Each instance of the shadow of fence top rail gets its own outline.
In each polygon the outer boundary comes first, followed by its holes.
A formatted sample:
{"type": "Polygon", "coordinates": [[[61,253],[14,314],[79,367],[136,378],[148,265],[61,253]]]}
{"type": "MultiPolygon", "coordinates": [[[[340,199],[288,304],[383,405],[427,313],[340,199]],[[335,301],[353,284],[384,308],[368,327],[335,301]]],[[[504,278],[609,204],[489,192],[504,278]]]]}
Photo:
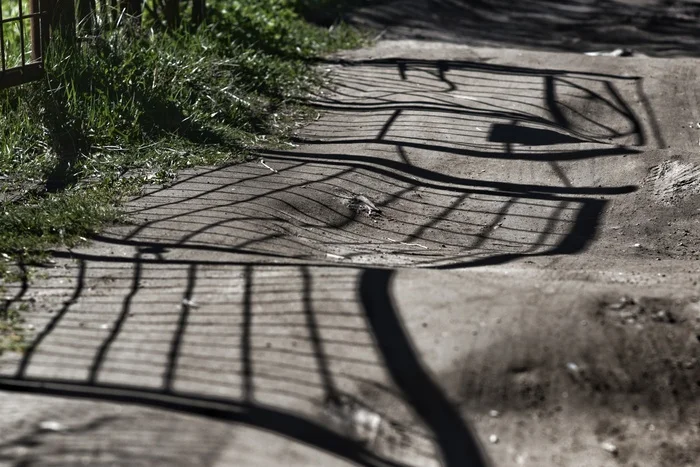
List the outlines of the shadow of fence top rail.
{"type": "Polygon", "coordinates": [[[49,37],[49,25],[51,6],[51,0],[1,0],[0,5],[0,59],[0,89],[21,84],[38,79],[43,71],[43,60],[49,37]]]}

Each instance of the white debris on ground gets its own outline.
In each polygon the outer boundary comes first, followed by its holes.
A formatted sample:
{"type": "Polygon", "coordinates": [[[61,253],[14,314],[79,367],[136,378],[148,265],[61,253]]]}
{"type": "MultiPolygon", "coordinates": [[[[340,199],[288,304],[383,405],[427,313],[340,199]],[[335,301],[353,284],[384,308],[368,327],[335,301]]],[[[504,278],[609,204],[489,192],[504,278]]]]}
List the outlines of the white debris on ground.
{"type": "Polygon", "coordinates": [[[613,455],[617,455],[618,451],[618,449],[616,445],[610,442],[606,441],[606,442],[601,443],[601,448],[610,453],[613,455]]]}
{"type": "Polygon", "coordinates": [[[645,182],[653,186],[653,193],[656,198],[663,203],[670,204],[675,201],[693,194],[700,194],[700,165],[682,162],[677,160],[669,160],[651,168],[645,182]]]}
{"type": "Polygon", "coordinates": [[[57,432],[63,431],[67,428],[64,425],[57,421],[51,420],[47,420],[39,423],[39,428],[44,431],[48,431],[57,432]]]}

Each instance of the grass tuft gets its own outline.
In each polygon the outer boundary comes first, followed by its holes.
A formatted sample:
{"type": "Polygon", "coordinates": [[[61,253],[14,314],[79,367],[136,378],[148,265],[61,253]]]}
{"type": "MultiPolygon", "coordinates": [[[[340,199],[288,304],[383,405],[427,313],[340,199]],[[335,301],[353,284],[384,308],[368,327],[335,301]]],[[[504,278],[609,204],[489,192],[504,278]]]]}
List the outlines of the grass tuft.
{"type": "MultiPolygon", "coordinates": [[[[250,156],[253,146],[281,144],[304,112],[299,102],[320,81],[313,68],[313,59],[332,50],[361,46],[363,39],[359,33],[341,24],[331,28],[314,27],[299,15],[296,0],[243,0],[210,4],[209,22],[194,32],[185,28],[168,32],[109,30],[96,37],[82,37],[74,44],[66,44],[57,39],[51,42],[45,61],[45,76],[42,81],[0,91],[0,270],[0,283],[10,281],[11,264],[39,259],[51,246],[75,244],[108,224],[120,220],[119,203],[149,183],[168,184],[181,168],[241,161],[250,156]]],[[[22,321],[9,308],[0,313],[0,349],[19,346],[22,321]]]]}

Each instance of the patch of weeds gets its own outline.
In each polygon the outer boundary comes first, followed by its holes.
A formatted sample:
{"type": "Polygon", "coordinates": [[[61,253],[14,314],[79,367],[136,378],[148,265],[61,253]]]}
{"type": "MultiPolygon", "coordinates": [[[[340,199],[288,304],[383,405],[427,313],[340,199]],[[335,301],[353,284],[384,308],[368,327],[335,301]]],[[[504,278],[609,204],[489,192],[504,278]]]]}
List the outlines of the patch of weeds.
{"type": "Polygon", "coordinates": [[[112,204],[111,192],[95,187],[95,190],[79,189],[59,194],[49,194],[42,197],[34,196],[26,198],[23,203],[5,206],[5,211],[0,214],[0,230],[3,234],[0,238],[0,251],[12,252],[7,256],[15,255],[21,257],[37,250],[41,250],[49,246],[62,243],[71,245],[90,235],[101,225],[118,219],[118,212],[112,204]]]}
{"type": "MultiPolygon", "coordinates": [[[[98,34],[67,42],[59,35],[53,38],[46,55],[44,80],[19,87],[0,90],[0,312],[0,350],[22,351],[25,342],[21,315],[27,305],[6,298],[5,284],[29,279],[17,273],[17,265],[46,261],[49,248],[56,245],[76,245],[109,223],[122,221],[119,206],[126,197],[137,194],[145,184],[168,184],[183,168],[237,162],[251,158],[255,147],[284,146],[292,130],[309,115],[303,105],[305,95],[322,81],[314,69],[315,58],[333,50],[361,46],[365,40],[357,31],[337,22],[329,29],[310,24],[300,15],[297,0],[208,1],[208,21],[195,30],[185,25],[178,30],[154,33],[145,18],[142,30],[124,28],[104,29],[98,34]]],[[[6,50],[18,51],[19,36],[5,35],[6,50]]]]}
{"type": "Polygon", "coordinates": [[[0,306],[0,356],[6,351],[21,352],[26,348],[26,339],[25,330],[23,324],[24,321],[22,317],[29,309],[27,303],[22,303],[16,306],[11,306],[5,309],[0,306]]]}
{"type": "Polygon", "coordinates": [[[19,269],[7,264],[6,258],[3,258],[3,274],[0,278],[0,355],[6,351],[11,351],[20,352],[24,350],[26,341],[25,334],[23,314],[30,310],[28,302],[19,302],[17,301],[23,294],[24,289],[15,297],[8,295],[8,290],[6,284],[10,282],[23,282],[25,285],[30,278],[28,270],[25,266],[19,269]]]}
{"type": "Polygon", "coordinates": [[[37,257],[51,245],[77,243],[108,223],[119,221],[119,203],[148,183],[168,184],[182,168],[236,162],[250,157],[253,147],[284,144],[295,120],[304,117],[303,98],[320,80],[313,70],[313,58],[335,49],[362,45],[361,35],[341,24],[331,29],[316,27],[299,16],[294,0],[252,0],[210,3],[208,23],[193,31],[187,27],[157,34],[145,27],[139,31],[117,28],[67,44],[58,37],[51,42],[46,58],[44,79],[40,82],[0,91],[0,232],[0,251],[14,259],[37,257]]]}

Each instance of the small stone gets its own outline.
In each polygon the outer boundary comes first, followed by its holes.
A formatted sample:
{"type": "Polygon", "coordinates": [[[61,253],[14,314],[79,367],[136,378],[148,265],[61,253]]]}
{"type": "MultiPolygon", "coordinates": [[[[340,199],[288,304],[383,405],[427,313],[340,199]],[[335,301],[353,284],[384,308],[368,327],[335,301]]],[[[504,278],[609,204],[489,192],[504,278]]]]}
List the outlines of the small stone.
{"type": "Polygon", "coordinates": [[[493,418],[496,418],[500,416],[500,412],[497,410],[490,410],[489,412],[489,416],[493,418]]]}
{"type": "Polygon", "coordinates": [[[600,444],[602,448],[603,449],[613,455],[617,455],[618,453],[618,447],[610,442],[604,442],[600,444]]]}
{"type": "Polygon", "coordinates": [[[640,248],[641,246],[641,244],[639,243],[635,243],[634,246],[636,248],[640,248]]]}
{"type": "Polygon", "coordinates": [[[495,434],[491,434],[489,437],[489,442],[492,444],[497,444],[499,441],[499,439],[497,435],[495,434]]]}
{"type": "Polygon", "coordinates": [[[190,308],[197,308],[200,306],[192,299],[186,299],[186,298],[182,300],[182,304],[190,308]]]}
{"type": "Polygon", "coordinates": [[[109,323],[105,323],[100,326],[101,329],[106,330],[111,328],[111,325],[109,323]]]}
{"type": "Polygon", "coordinates": [[[579,365],[573,362],[568,362],[566,365],[567,372],[574,382],[581,384],[580,383],[584,382],[584,375],[585,377],[584,371],[579,365]]]}
{"type": "Polygon", "coordinates": [[[32,324],[29,324],[27,327],[28,330],[34,330],[35,328],[36,327],[32,324]]]}
{"type": "Polygon", "coordinates": [[[652,315],[652,320],[657,321],[655,322],[669,323],[673,323],[675,322],[675,318],[672,314],[665,310],[660,310],[658,311],[652,315]]]}

